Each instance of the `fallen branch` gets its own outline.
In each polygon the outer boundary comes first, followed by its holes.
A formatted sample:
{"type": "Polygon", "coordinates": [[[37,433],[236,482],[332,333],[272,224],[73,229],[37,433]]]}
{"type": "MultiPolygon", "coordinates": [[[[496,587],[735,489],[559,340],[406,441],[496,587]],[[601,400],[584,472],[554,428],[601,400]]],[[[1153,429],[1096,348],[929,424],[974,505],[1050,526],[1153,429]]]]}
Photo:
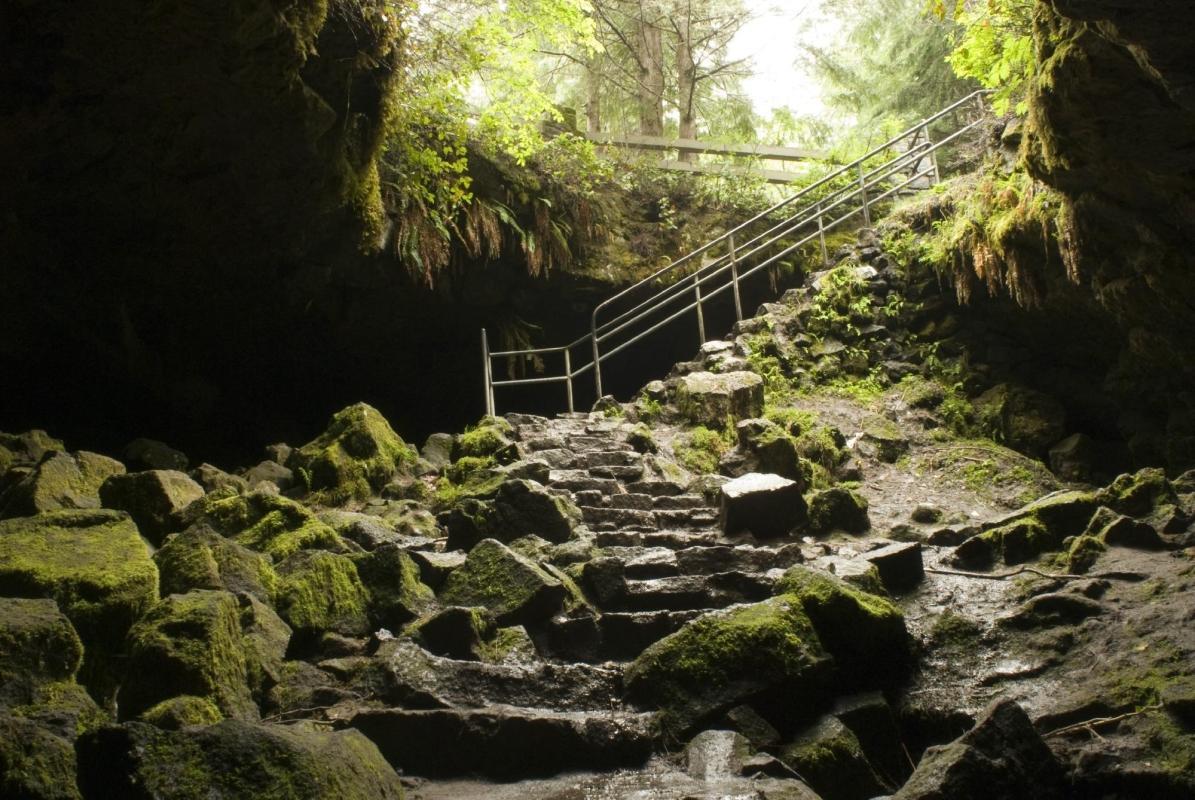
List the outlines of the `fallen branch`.
{"type": "Polygon", "coordinates": [[[1098,738],[1102,738],[1095,729],[1098,726],[1104,726],[1119,722],[1129,718],[1142,715],[1152,711],[1161,710],[1163,706],[1158,702],[1133,711],[1114,716],[1095,718],[1067,725],[1043,734],[1043,737],[1052,737],[1085,730],[1098,738]]]}
{"type": "Polygon", "coordinates": [[[1092,579],[1121,580],[1131,582],[1138,582],[1142,580],[1142,576],[1138,574],[1129,572],[1104,572],[1085,574],[1058,574],[1048,573],[1031,566],[1022,566],[1012,571],[1004,573],[987,573],[971,572],[927,567],[923,570],[927,573],[990,580],[1006,580],[1021,574],[1030,573],[1047,579],[1060,581],[1092,579]]]}

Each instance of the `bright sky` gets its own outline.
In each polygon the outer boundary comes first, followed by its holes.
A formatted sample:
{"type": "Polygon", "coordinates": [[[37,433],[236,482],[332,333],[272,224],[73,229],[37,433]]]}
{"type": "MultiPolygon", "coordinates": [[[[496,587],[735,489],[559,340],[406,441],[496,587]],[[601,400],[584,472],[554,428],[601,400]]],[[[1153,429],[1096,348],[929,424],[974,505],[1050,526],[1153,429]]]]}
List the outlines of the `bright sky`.
{"type": "Polygon", "coordinates": [[[769,0],[745,0],[745,4],[753,16],[730,44],[730,58],[751,57],[756,75],[744,81],[744,87],[759,114],[766,116],[772,108],[788,105],[795,113],[815,115],[824,110],[818,85],[795,64],[800,53],[798,41],[824,41],[832,36],[837,28],[837,22],[822,15],[819,0],[791,0],[784,2],[769,0]]]}

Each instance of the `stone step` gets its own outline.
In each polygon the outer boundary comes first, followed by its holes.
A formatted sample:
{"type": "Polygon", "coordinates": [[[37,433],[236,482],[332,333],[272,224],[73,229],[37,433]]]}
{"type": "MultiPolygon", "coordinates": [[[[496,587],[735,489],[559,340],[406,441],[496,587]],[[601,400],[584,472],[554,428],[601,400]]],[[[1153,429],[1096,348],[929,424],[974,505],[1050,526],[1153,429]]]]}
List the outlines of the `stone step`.
{"type": "Polygon", "coordinates": [[[679,531],[675,530],[642,532],[617,530],[596,531],[595,544],[600,547],[662,547],[676,550],[694,547],[716,546],[723,543],[719,534],[715,531],[679,531]]]}
{"type": "Polygon", "coordinates": [[[434,777],[475,775],[508,780],[548,776],[569,771],[609,769],[641,765],[650,757],[655,743],[655,715],[606,711],[566,712],[498,706],[472,710],[447,709],[427,710],[384,709],[360,712],[348,723],[371,739],[394,768],[406,774],[434,777]]]}
{"type": "Polygon", "coordinates": [[[570,434],[566,436],[567,446],[576,452],[589,451],[634,451],[630,444],[619,441],[608,434],[596,436],[588,433],[581,434],[570,434]]]}
{"type": "Polygon", "coordinates": [[[673,510],[703,508],[708,509],[714,509],[703,496],[698,494],[682,494],[678,495],[670,495],[656,496],[653,503],[653,507],[660,510],[673,510]]]}
{"type": "Polygon", "coordinates": [[[725,572],[708,575],[687,575],[643,580],[627,579],[625,592],[621,597],[613,599],[613,604],[601,610],[605,611],[638,611],[716,609],[739,603],[754,602],[770,598],[774,581],[773,577],[756,573],[725,572]]]}
{"type": "Polygon", "coordinates": [[[686,490],[685,486],[673,481],[661,479],[647,479],[628,484],[626,488],[629,492],[649,494],[655,497],[676,496],[685,494],[686,490]]]}
{"type": "Polygon", "coordinates": [[[564,448],[551,448],[533,451],[533,457],[546,463],[553,469],[566,470],[577,469],[583,466],[572,451],[564,448]]]}
{"type": "Polygon", "coordinates": [[[621,482],[626,482],[637,481],[642,478],[645,471],[644,465],[638,465],[614,466],[598,466],[590,467],[588,471],[593,477],[614,479],[621,482]]]}
{"type": "Polygon", "coordinates": [[[654,499],[651,495],[632,493],[626,493],[612,495],[609,499],[609,506],[613,508],[633,509],[644,511],[651,511],[654,506],[654,499]]]}
{"type": "Polygon", "coordinates": [[[684,624],[706,612],[691,609],[638,612],[608,612],[596,617],[573,618],[557,617],[550,621],[542,638],[542,648],[557,658],[590,663],[632,660],[651,644],[679,630],[684,624]]]}
{"type": "Polygon", "coordinates": [[[621,491],[618,482],[611,478],[594,476],[583,470],[551,470],[549,477],[549,484],[553,487],[565,489],[573,492],[590,490],[602,492],[604,494],[613,494],[621,491]]]}
{"type": "Polygon", "coordinates": [[[777,547],[759,547],[748,545],[729,546],[721,545],[689,548],[675,551],[675,560],[679,574],[704,575],[733,571],[755,573],[763,573],[775,569],[784,570],[805,560],[800,547],[795,543],[777,547]]]}
{"type": "Polygon", "coordinates": [[[700,509],[668,510],[654,511],[657,527],[661,528],[700,529],[710,528],[716,526],[718,522],[718,515],[716,511],[708,508],[700,509]]]}
{"type": "Polygon", "coordinates": [[[577,454],[577,461],[586,468],[601,467],[624,467],[629,466],[642,467],[643,458],[640,454],[631,450],[593,450],[577,454]]]}
{"type": "Polygon", "coordinates": [[[657,530],[659,526],[657,521],[655,512],[639,510],[632,508],[581,506],[582,519],[595,530],[626,530],[646,531],[657,530]]]}

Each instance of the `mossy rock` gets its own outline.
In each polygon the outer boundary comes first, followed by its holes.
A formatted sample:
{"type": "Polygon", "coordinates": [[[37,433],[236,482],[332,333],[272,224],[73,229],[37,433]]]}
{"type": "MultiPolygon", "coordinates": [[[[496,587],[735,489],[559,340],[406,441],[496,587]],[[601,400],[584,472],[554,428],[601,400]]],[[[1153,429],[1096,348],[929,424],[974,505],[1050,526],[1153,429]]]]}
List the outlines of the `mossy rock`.
{"type": "Polygon", "coordinates": [[[35,722],[55,735],[72,742],[81,734],[111,722],[111,715],[99,707],[83,686],[73,682],[63,681],[38,685],[33,691],[27,702],[21,705],[15,705],[10,709],[13,715],[35,722]]]}
{"type": "Polygon", "coordinates": [[[67,740],[55,735],[33,721],[11,715],[0,709],[0,797],[28,800],[79,800],[81,796],[76,784],[76,758],[74,746],[67,740]]]}
{"type": "Polygon", "coordinates": [[[190,506],[184,514],[184,521],[190,524],[205,522],[212,530],[256,551],[272,556],[277,562],[301,550],[318,548],[334,552],[346,552],[349,548],[330,526],[322,522],[309,510],[296,502],[280,496],[261,492],[226,497],[208,496],[190,506]]]}
{"type": "Polygon", "coordinates": [[[0,432],[0,447],[9,453],[14,466],[19,464],[31,466],[42,460],[46,453],[53,451],[65,451],[66,447],[62,441],[50,436],[45,430],[35,429],[19,434],[12,434],[0,432]]]}
{"type": "Polygon", "coordinates": [[[788,569],[773,590],[780,596],[787,596],[798,602],[810,620],[822,645],[833,657],[840,684],[848,688],[886,688],[896,685],[906,673],[911,661],[910,639],[901,610],[887,599],[861,590],[829,574],[800,565],[788,569]]]}
{"type": "Polygon", "coordinates": [[[79,741],[79,785],[87,797],[111,796],[112,787],[130,787],[124,797],[134,800],[208,800],[212,798],[252,798],[260,800],[400,800],[404,795],[400,779],[365,735],[355,730],[327,732],[308,727],[259,724],[227,719],[214,725],[169,731],[136,722],[92,732],[79,741]]]}
{"type": "Polygon", "coordinates": [[[369,553],[354,557],[358,576],[370,595],[369,614],[374,627],[383,627],[396,632],[402,625],[422,614],[435,600],[433,591],[421,581],[419,568],[408,554],[396,544],[385,544],[369,553]]]}
{"type": "Polygon", "coordinates": [[[111,476],[124,473],[125,468],[119,461],[97,454],[83,451],[74,455],[62,452],[52,452],[46,455],[30,473],[0,496],[0,518],[29,516],[50,511],[68,509],[91,509],[100,507],[100,486],[111,476]]]}
{"type": "Polygon", "coordinates": [[[964,542],[956,548],[952,557],[957,565],[970,569],[988,569],[998,560],[1008,565],[1024,563],[1047,551],[1060,549],[1063,538],[1054,533],[1039,519],[1033,516],[1026,516],[987,531],[964,542]]]}
{"type": "Polygon", "coordinates": [[[1150,515],[1160,506],[1175,506],[1179,504],[1178,495],[1162,469],[1158,468],[1146,468],[1133,473],[1119,475],[1109,486],[1097,492],[1098,502],[1122,514],[1134,517],[1145,517],[1150,515]]]}
{"type": "Polygon", "coordinates": [[[909,443],[907,438],[895,423],[879,415],[872,415],[864,420],[861,440],[865,445],[865,449],[871,450],[878,459],[887,463],[894,463],[908,451],[909,443]]]}
{"type": "Polygon", "coordinates": [[[59,681],[73,681],[82,662],[83,646],[74,628],[52,599],[0,598],[0,703],[26,702],[37,685],[59,681]]]}
{"type": "Polygon", "coordinates": [[[857,737],[837,717],[825,716],[812,726],[803,731],[796,739],[783,745],[779,755],[781,761],[794,770],[825,800],[869,800],[887,793],[884,785],[870,764],[857,737]]]}
{"type": "Polygon", "coordinates": [[[865,533],[870,527],[867,500],[855,492],[845,487],[834,487],[813,493],[808,500],[808,514],[810,530],[816,533],[828,533],[834,531],[843,531],[854,534],[865,533]]]}
{"type": "Polygon", "coordinates": [[[79,678],[101,699],[114,689],[113,659],[123,653],[127,634],[133,623],[158,600],[158,574],[148,546],[129,517],[120,511],[55,511],[33,517],[0,522],[0,595],[15,597],[52,597],[77,631],[86,651],[79,678]]]}
{"type": "Polygon", "coordinates": [[[1072,574],[1083,574],[1090,570],[1097,560],[1107,549],[1106,545],[1097,537],[1084,535],[1074,538],[1067,551],[1067,571],[1072,574]]]}
{"type": "Polygon", "coordinates": [[[627,669],[624,680],[631,698],[663,709],[668,725],[680,732],[744,702],[767,702],[779,715],[798,714],[806,704],[814,702],[829,685],[830,662],[803,607],[795,597],[781,596],[759,603],[737,606],[704,614],[644,650],[627,669]]]}
{"type": "Polygon", "coordinates": [[[561,543],[573,538],[575,528],[581,519],[581,513],[571,500],[549,492],[536,482],[527,480],[508,480],[500,486],[492,501],[493,512],[486,525],[487,538],[494,538],[504,542],[528,535],[535,535],[554,543],[561,543]]]}
{"type": "Polygon", "coordinates": [[[317,551],[302,551],[287,558],[277,568],[281,580],[277,606],[279,614],[295,631],[309,637],[322,632],[330,631],[348,636],[362,636],[370,632],[369,606],[370,600],[368,591],[361,580],[353,560],[347,556],[317,551]]]}
{"type": "Polygon", "coordinates": [[[494,615],[487,608],[451,606],[429,614],[410,625],[404,632],[433,654],[459,660],[482,660],[482,648],[485,641],[493,637],[496,627],[494,615]]]}
{"type": "Polygon", "coordinates": [[[206,726],[215,724],[225,719],[220,710],[209,698],[189,695],[182,695],[165,700],[144,711],[138,719],[143,722],[164,730],[175,731],[192,726],[206,726]]]}
{"type": "Polygon", "coordinates": [[[485,417],[477,424],[458,436],[453,443],[452,458],[455,463],[465,459],[485,460],[492,464],[509,464],[519,459],[518,449],[511,439],[513,428],[507,420],[497,417],[485,417]]]}
{"type": "Polygon", "coordinates": [[[119,695],[119,708],[123,718],[132,719],[163,700],[182,695],[209,698],[226,717],[256,718],[258,711],[251,694],[240,623],[240,610],[236,597],[227,592],[204,590],[167,596],[135,625],[130,633],[129,659],[126,676],[119,695]]]}
{"type": "Polygon", "coordinates": [[[268,692],[281,678],[285,660],[292,634],[292,630],[271,607],[250,594],[243,593],[236,595],[239,605],[239,618],[249,686],[253,696],[260,706],[264,702],[268,692]]]}
{"type": "Polygon", "coordinates": [[[1060,543],[1065,538],[1083,533],[1100,503],[1097,495],[1086,491],[1072,490],[1052,493],[1025,506],[1016,516],[1034,518],[1041,522],[1060,543]]]}
{"type": "Polygon", "coordinates": [[[1010,384],[999,384],[980,395],[973,403],[981,425],[996,439],[1021,452],[1038,457],[1046,456],[1048,447],[1064,437],[1066,416],[1064,408],[1055,398],[1038,391],[1010,384]]]}
{"type": "Polygon", "coordinates": [[[493,539],[486,539],[477,544],[469,553],[463,565],[449,574],[438,597],[445,604],[470,607],[484,607],[493,612],[501,625],[520,624],[542,621],[561,608],[567,592],[562,582],[535,563],[493,539]]]}
{"type": "Polygon", "coordinates": [[[802,467],[799,443],[795,437],[777,426],[773,425],[758,437],[752,440],[751,446],[757,461],[756,471],[777,474],[792,480],[803,481],[805,477],[802,467]]]}
{"type": "Polygon", "coordinates": [[[650,427],[644,423],[640,422],[633,426],[626,436],[626,441],[635,451],[643,454],[659,452],[659,446],[650,427]]]}
{"type": "Polygon", "coordinates": [[[416,461],[418,454],[397,435],[380,412],[365,403],[359,403],[334,414],[326,431],[317,438],[292,453],[287,463],[304,489],[313,493],[311,500],[329,505],[340,505],[353,500],[361,500],[380,490],[400,471],[416,461]]]}
{"type": "Polygon", "coordinates": [[[693,424],[721,428],[730,421],[759,417],[764,407],[764,383],[760,376],[752,372],[737,371],[725,373],[696,372],[683,376],[677,386],[676,395],[676,405],[680,415],[693,424]]]}
{"type": "Polygon", "coordinates": [[[268,603],[277,595],[278,579],[269,557],[251,550],[217,533],[201,523],[168,538],[162,548],[155,553],[154,558],[159,570],[162,595],[184,593],[197,589],[211,589],[228,591],[233,593],[246,592],[268,603]]]}
{"type": "Polygon", "coordinates": [[[115,475],[107,479],[100,488],[100,496],[104,507],[127,511],[132,517],[144,536],[156,546],[161,544],[166,535],[179,529],[179,515],[185,508],[205,494],[203,487],[182,472],[171,470],[152,470],[143,472],[115,475]]]}

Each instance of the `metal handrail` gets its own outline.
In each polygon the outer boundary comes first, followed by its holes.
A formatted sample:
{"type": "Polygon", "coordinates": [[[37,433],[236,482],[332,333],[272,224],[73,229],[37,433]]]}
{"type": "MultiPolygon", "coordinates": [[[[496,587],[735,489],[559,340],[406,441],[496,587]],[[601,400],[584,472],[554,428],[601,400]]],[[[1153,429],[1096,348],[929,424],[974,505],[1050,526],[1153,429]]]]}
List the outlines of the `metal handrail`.
{"type": "Polygon", "coordinates": [[[692,310],[696,310],[700,339],[705,342],[703,304],[728,290],[733,290],[736,318],[742,320],[740,282],[819,238],[824,261],[828,260],[825,233],[861,213],[865,224],[870,224],[871,206],[904,191],[922,178],[941,179],[936,152],[982,123],[982,114],[936,143],[930,138],[929,126],[968,103],[979,102],[990,91],[982,89],[959,100],[801,190],[598,304],[591,314],[589,332],[564,346],[490,352],[485,329],[482,334],[487,415],[495,415],[494,387],[566,383],[569,412],[574,410],[573,379],[593,369],[597,395],[602,396],[601,362],[692,310]],[[494,381],[492,358],[563,354],[564,374],[494,381]],[[724,243],[727,250],[632,307],[599,324],[599,314],[614,303],[655,282],[724,243]],[[762,220],[770,220],[774,214],[834,181],[849,176],[851,182],[808,204],[736,247],[734,239],[762,220]],[[603,353],[600,346],[612,337],[679,300],[691,292],[695,300],[603,353]],[[738,267],[785,239],[816,223],[816,230],[740,274],[738,267]],[[877,166],[867,167],[866,163],[912,137],[907,149],[877,166]],[[593,359],[573,369],[571,350],[589,342],[593,359]],[[703,292],[702,286],[730,271],[730,281],[703,292]],[[885,186],[886,181],[906,173],[911,166],[913,174],[893,186],[885,186]],[[826,216],[845,207],[849,210],[827,223],[826,216]],[[870,189],[880,191],[869,196],[870,189]]]}

